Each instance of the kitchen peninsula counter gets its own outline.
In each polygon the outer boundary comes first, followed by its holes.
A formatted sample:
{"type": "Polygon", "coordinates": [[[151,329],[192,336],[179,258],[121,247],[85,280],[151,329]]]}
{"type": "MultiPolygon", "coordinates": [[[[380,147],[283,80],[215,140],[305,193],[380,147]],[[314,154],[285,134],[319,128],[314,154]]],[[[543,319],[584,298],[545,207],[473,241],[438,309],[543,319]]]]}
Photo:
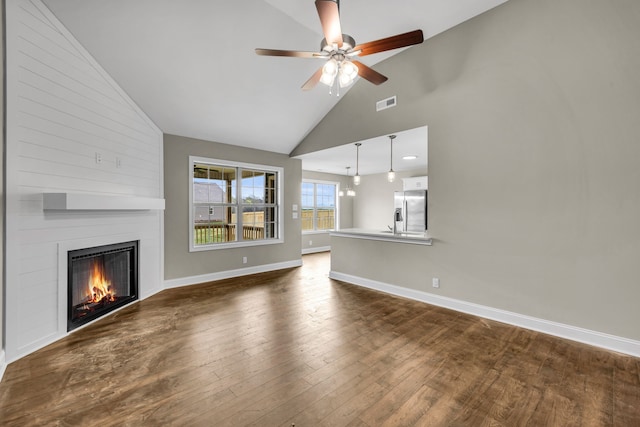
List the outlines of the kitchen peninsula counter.
{"type": "Polygon", "coordinates": [[[389,231],[354,228],[350,228],[348,229],[343,229],[330,232],[331,236],[350,238],[383,241],[408,244],[432,246],[432,240],[427,233],[408,233],[402,232],[394,234],[393,232],[389,231]]]}
{"type": "Polygon", "coordinates": [[[331,233],[331,266],[329,276],[334,279],[402,296],[427,291],[428,277],[433,277],[432,268],[432,259],[434,255],[432,240],[428,235],[395,235],[390,232],[362,229],[343,229],[331,233]]]}

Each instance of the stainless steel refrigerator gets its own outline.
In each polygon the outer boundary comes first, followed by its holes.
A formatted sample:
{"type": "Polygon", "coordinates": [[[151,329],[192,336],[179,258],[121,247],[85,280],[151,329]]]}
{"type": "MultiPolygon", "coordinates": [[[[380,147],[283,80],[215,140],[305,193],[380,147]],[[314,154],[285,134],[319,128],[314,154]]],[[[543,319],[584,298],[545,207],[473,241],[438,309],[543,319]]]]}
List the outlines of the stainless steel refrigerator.
{"type": "Polygon", "coordinates": [[[424,232],[427,228],[427,190],[412,190],[408,191],[398,191],[394,192],[394,200],[395,216],[397,231],[410,232],[424,232]]]}

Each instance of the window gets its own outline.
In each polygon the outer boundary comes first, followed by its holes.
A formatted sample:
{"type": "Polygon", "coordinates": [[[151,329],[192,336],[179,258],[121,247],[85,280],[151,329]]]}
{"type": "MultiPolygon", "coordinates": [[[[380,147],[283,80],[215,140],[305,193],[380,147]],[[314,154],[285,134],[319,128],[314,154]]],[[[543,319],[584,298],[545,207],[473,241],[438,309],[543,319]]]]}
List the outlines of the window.
{"type": "Polygon", "coordinates": [[[306,180],[302,184],[302,195],[301,218],[303,232],[335,230],[337,224],[337,198],[336,198],[338,183],[306,180]]]}
{"type": "Polygon", "coordinates": [[[196,251],[282,242],[280,190],[283,174],[282,168],[259,165],[234,163],[211,159],[190,157],[190,169],[192,173],[190,180],[190,251],[196,251]]]}

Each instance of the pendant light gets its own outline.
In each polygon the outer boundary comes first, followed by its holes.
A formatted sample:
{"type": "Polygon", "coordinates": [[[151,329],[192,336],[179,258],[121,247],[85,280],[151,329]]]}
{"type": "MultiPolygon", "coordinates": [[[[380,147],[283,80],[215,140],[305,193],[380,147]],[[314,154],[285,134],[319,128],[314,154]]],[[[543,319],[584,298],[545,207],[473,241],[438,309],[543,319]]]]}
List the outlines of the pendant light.
{"type": "Polygon", "coordinates": [[[388,182],[392,183],[395,179],[395,173],[393,170],[393,139],[396,138],[396,135],[389,135],[390,141],[390,169],[387,175],[388,182]]]}
{"type": "Polygon", "coordinates": [[[361,180],[361,178],[359,174],[359,147],[363,144],[359,143],[355,143],[355,144],[357,148],[356,167],[356,173],[354,176],[353,182],[356,186],[360,184],[361,180]]]}
{"type": "Polygon", "coordinates": [[[356,195],[356,194],[355,190],[351,189],[350,185],[349,184],[349,180],[350,176],[349,175],[349,171],[350,167],[348,166],[346,167],[347,173],[347,179],[348,177],[347,185],[345,189],[346,190],[340,190],[338,194],[341,198],[342,197],[346,194],[347,196],[352,197],[356,195]]]}

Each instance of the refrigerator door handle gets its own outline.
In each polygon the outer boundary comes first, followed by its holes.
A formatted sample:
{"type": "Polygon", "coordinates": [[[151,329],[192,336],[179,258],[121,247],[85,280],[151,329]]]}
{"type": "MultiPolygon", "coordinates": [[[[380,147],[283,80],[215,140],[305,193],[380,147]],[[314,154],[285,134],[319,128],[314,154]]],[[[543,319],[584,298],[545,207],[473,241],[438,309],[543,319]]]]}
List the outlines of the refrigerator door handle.
{"type": "Polygon", "coordinates": [[[404,215],[403,220],[404,218],[402,225],[402,231],[406,232],[407,231],[408,215],[407,203],[406,199],[404,199],[403,204],[403,211],[404,215]]]}

